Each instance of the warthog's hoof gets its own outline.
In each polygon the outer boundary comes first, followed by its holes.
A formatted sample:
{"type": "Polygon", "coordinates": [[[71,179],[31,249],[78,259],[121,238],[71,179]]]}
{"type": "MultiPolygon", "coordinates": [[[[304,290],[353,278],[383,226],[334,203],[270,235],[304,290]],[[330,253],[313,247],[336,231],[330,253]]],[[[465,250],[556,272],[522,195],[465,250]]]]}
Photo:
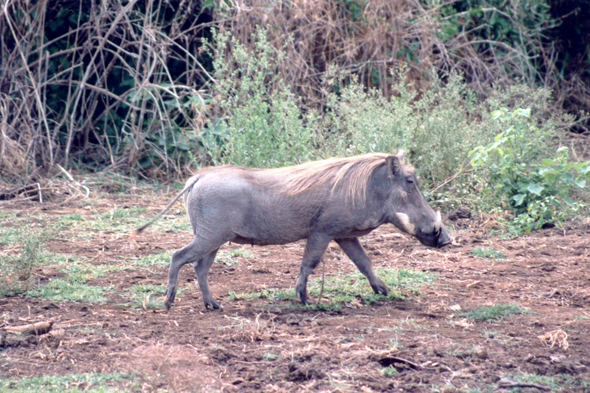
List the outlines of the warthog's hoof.
{"type": "Polygon", "coordinates": [[[205,303],[205,308],[209,308],[217,310],[219,309],[223,310],[223,306],[211,299],[211,300],[203,302],[205,303]]]}
{"type": "Polygon", "coordinates": [[[389,293],[389,289],[385,284],[381,282],[376,285],[372,286],[372,288],[376,294],[381,294],[385,296],[387,296],[389,293]]]}
{"type": "Polygon", "coordinates": [[[167,312],[169,312],[172,306],[172,302],[171,302],[167,300],[165,302],[165,307],[167,312]]]}

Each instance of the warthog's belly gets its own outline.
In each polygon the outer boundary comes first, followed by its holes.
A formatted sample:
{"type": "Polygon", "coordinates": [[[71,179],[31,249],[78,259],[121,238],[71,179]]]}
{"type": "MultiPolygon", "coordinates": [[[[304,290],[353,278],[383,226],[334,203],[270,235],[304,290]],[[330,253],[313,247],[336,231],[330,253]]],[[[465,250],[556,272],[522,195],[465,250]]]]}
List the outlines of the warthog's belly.
{"type": "Polygon", "coordinates": [[[249,238],[240,236],[236,236],[235,238],[230,241],[237,244],[256,245],[260,246],[275,245],[280,245],[294,242],[301,239],[263,239],[249,238]]]}

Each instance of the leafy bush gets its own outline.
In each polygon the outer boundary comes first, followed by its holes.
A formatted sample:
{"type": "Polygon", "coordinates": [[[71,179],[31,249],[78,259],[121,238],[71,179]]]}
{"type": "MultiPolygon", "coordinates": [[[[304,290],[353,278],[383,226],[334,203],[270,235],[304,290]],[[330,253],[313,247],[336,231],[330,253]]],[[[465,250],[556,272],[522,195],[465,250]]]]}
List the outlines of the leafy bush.
{"type": "Polygon", "coordinates": [[[16,244],[18,244],[20,249],[16,255],[0,255],[0,296],[13,296],[25,293],[31,288],[32,282],[32,269],[41,262],[42,242],[41,238],[36,234],[30,233],[23,231],[19,231],[16,235],[16,244]]]}
{"type": "MultiPolygon", "coordinates": [[[[276,64],[287,60],[283,51],[274,49],[268,42],[266,31],[262,29],[252,38],[256,46],[251,52],[236,38],[230,38],[229,34],[214,34],[215,46],[210,46],[211,54],[215,59],[214,66],[217,83],[215,88],[217,109],[225,116],[213,120],[201,135],[201,139],[214,164],[233,164],[260,168],[281,166],[304,162],[316,156],[315,136],[311,129],[306,126],[296,98],[285,80],[280,79],[276,72],[276,64]]],[[[313,114],[308,117],[308,122],[312,120],[313,114]]]]}
{"type": "Polygon", "coordinates": [[[559,223],[575,214],[582,205],[571,198],[573,192],[585,187],[587,179],[590,179],[590,162],[580,163],[570,162],[567,147],[563,146],[556,150],[553,146],[551,133],[538,127],[531,120],[531,109],[517,109],[513,111],[503,108],[492,113],[492,118],[499,121],[506,129],[494,138],[493,142],[483,146],[479,146],[470,152],[472,158],[471,165],[480,175],[480,190],[489,206],[500,201],[500,209],[513,210],[516,219],[510,224],[512,230],[529,232],[549,224],[559,223]]]}
{"type": "Polygon", "coordinates": [[[333,93],[331,100],[332,120],[335,127],[345,132],[336,150],[340,154],[360,154],[377,151],[384,152],[395,152],[402,147],[407,151],[411,161],[421,172],[427,183],[431,185],[442,181],[456,172],[461,166],[469,150],[485,139],[486,135],[477,132],[477,128],[472,126],[477,120],[470,115],[478,109],[473,96],[462,78],[456,74],[450,75],[447,83],[443,83],[442,79],[434,75],[431,85],[420,96],[406,80],[408,76],[407,70],[403,67],[394,72],[395,83],[392,88],[397,94],[388,99],[375,89],[366,91],[359,83],[353,83],[345,87],[340,95],[333,93]]]}
{"type": "MultiPolygon", "coordinates": [[[[539,124],[539,131],[549,136],[560,132],[569,119],[559,122],[559,117],[546,117],[550,100],[550,92],[545,89],[535,89],[522,85],[517,85],[506,88],[496,88],[486,100],[478,101],[466,82],[460,75],[453,73],[444,78],[433,73],[430,85],[419,94],[408,81],[409,71],[403,66],[391,74],[395,81],[391,89],[396,93],[388,100],[376,89],[366,90],[360,83],[352,82],[329,96],[329,130],[321,133],[333,136],[333,140],[327,140],[325,149],[338,155],[360,154],[377,151],[384,152],[395,152],[401,148],[406,150],[410,159],[421,175],[426,189],[437,186],[466,170],[470,161],[469,152],[479,146],[493,142],[495,136],[504,131],[504,124],[492,116],[492,112],[500,107],[513,107],[520,106],[533,108],[534,112],[530,115],[532,124],[539,124]]],[[[476,179],[450,184],[464,186],[476,179]]]]}
{"type": "Polygon", "coordinates": [[[478,209],[514,212],[515,218],[510,225],[515,232],[529,232],[550,223],[559,223],[573,215],[582,206],[571,198],[576,189],[584,188],[589,171],[587,163],[574,163],[569,160],[567,148],[557,149],[556,139],[572,121],[572,117],[550,113],[551,95],[548,89],[535,89],[522,85],[497,88],[484,100],[479,100],[463,78],[455,73],[441,76],[432,71],[429,85],[418,94],[409,81],[409,70],[403,66],[391,72],[393,94],[389,100],[379,89],[367,89],[360,83],[331,71],[327,72],[326,110],[321,116],[314,112],[305,116],[294,94],[285,87],[289,84],[277,70],[281,62],[286,61],[285,52],[272,48],[265,31],[261,30],[251,37],[254,49],[250,51],[238,40],[226,34],[215,35],[216,45],[211,47],[217,82],[215,112],[223,116],[211,119],[208,128],[201,133],[202,143],[215,164],[233,164],[255,167],[275,167],[327,156],[343,156],[377,152],[393,153],[402,147],[422,178],[424,189],[434,188],[445,195],[437,203],[471,204],[478,209]]]}

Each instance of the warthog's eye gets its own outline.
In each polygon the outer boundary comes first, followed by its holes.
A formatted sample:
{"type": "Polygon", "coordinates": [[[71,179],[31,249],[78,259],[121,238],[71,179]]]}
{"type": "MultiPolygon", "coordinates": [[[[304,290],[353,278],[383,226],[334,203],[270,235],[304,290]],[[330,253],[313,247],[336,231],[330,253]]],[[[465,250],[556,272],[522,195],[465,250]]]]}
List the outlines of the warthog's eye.
{"type": "Polygon", "coordinates": [[[413,182],[414,184],[414,179],[410,176],[409,175],[406,179],[408,183],[412,184],[413,182]]]}

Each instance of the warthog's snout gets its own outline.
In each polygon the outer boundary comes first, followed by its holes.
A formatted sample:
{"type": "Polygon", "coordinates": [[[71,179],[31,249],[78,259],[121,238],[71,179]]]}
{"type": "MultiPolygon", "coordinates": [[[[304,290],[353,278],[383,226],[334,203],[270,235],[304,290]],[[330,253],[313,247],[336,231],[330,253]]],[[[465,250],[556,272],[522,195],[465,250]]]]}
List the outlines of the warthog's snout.
{"type": "Polygon", "coordinates": [[[444,228],[443,227],[438,237],[437,244],[437,248],[441,248],[452,243],[452,239],[444,228]]]}
{"type": "MultiPolygon", "coordinates": [[[[453,241],[444,227],[442,223],[442,218],[439,210],[436,213],[432,212],[431,220],[435,221],[432,227],[432,222],[427,219],[417,223],[417,225],[411,228],[417,227],[414,234],[422,244],[430,247],[441,248],[449,244],[453,241]]],[[[427,215],[422,217],[428,217],[427,215]]]]}
{"type": "Polygon", "coordinates": [[[426,233],[419,231],[416,234],[416,236],[420,242],[424,245],[431,247],[440,248],[444,247],[451,243],[452,243],[452,239],[444,227],[443,227],[438,231],[433,232],[435,233],[426,233]]]}

